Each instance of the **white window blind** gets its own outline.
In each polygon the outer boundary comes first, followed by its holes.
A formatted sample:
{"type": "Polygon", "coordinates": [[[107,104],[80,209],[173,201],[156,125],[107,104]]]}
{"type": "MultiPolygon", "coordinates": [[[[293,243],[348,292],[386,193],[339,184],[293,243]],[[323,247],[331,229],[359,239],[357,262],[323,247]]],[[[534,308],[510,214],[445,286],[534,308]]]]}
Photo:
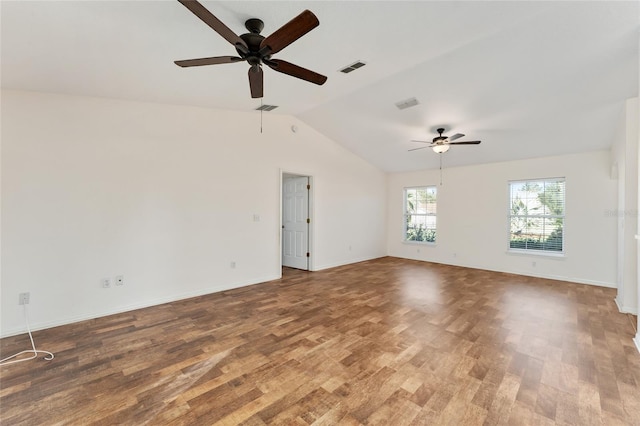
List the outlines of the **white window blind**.
{"type": "Polygon", "coordinates": [[[564,253],[565,199],[565,178],[551,178],[509,182],[509,219],[510,224],[509,237],[509,249],[514,251],[525,250],[559,253],[564,253]]]}

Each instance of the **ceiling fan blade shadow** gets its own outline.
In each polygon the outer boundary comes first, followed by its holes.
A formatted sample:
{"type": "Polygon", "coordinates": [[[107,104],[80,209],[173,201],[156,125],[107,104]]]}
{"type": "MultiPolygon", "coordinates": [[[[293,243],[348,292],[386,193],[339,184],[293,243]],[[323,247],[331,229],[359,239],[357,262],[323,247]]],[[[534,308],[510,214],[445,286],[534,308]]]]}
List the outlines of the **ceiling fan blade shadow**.
{"type": "Polygon", "coordinates": [[[239,47],[240,50],[248,52],[247,44],[236,34],[223,23],[201,4],[196,0],[177,0],[205,23],[234,46],[239,47]]]}
{"type": "Polygon", "coordinates": [[[451,142],[448,144],[453,145],[476,145],[481,143],[481,141],[462,141],[460,142],[451,142]]]}
{"type": "Polygon", "coordinates": [[[281,27],[269,36],[262,40],[260,47],[261,52],[265,51],[271,54],[277,53],[319,25],[319,21],[315,15],[309,10],[305,10],[300,14],[281,27]]]}
{"type": "Polygon", "coordinates": [[[419,150],[431,147],[429,146],[424,146],[422,147],[410,149],[409,148],[408,152],[413,151],[419,150]]]}
{"type": "Polygon", "coordinates": [[[458,133],[448,138],[449,141],[453,141],[465,136],[464,134],[458,133]]]}
{"type": "Polygon", "coordinates": [[[250,68],[248,73],[251,95],[252,98],[263,98],[263,69],[257,65],[250,68]]]}
{"type": "Polygon", "coordinates": [[[264,61],[267,65],[276,71],[319,85],[325,84],[327,77],[325,76],[291,63],[284,61],[271,59],[273,60],[264,61]]]}
{"type": "Polygon", "coordinates": [[[416,140],[411,140],[411,142],[424,143],[432,144],[432,141],[428,141],[416,140]]]}
{"type": "Polygon", "coordinates": [[[218,57],[214,57],[183,60],[174,61],[175,64],[181,67],[186,67],[199,66],[220,64],[233,63],[245,60],[239,57],[231,56],[222,56],[218,57]]]}

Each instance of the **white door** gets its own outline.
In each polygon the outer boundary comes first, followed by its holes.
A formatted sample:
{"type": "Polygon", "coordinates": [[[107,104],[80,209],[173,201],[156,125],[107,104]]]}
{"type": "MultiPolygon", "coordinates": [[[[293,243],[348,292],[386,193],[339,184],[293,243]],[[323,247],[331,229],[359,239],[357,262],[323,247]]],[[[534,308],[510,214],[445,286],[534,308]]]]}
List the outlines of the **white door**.
{"type": "Polygon", "coordinates": [[[282,221],[283,225],[282,242],[282,265],[289,267],[308,270],[309,250],[308,240],[309,228],[309,177],[283,177],[283,216],[282,221]]]}

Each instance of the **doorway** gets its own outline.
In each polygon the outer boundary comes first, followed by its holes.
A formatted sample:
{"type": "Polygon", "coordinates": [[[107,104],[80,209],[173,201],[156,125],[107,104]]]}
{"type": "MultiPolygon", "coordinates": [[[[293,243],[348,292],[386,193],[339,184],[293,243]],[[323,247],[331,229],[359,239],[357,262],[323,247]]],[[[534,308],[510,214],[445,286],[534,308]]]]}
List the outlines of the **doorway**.
{"type": "Polygon", "coordinates": [[[305,270],[310,270],[311,255],[310,250],[310,230],[311,216],[310,212],[311,198],[311,176],[286,173],[282,173],[282,207],[281,214],[282,222],[281,245],[282,249],[281,258],[282,266],[305,270]]]}

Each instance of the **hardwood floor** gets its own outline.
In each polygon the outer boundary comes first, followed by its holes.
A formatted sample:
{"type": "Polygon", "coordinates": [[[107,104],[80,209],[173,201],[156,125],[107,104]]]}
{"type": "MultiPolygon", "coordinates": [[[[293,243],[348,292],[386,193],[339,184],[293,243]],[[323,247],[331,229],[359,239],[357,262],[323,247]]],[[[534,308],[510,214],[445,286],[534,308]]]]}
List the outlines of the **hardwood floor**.
{"type": "MultiPolygon", "coordinates": [[[[632,341],[634,331],[627,316],[618,313],[613,300],[616,290],[387,257],[319,272],[286,269],[280,280],[46,330],[33,333],[39,348],[55,352],[54,361],[34,360],[0,368],[0,418],[2,425],[92,424],[169,425],[305,425],[368,424],[391,425],[543,425],[640,424],[640,356],[632,341]]],[[[23,335],[0,340],[3,357],[27,348],[29,339],[23,335]]]]}

